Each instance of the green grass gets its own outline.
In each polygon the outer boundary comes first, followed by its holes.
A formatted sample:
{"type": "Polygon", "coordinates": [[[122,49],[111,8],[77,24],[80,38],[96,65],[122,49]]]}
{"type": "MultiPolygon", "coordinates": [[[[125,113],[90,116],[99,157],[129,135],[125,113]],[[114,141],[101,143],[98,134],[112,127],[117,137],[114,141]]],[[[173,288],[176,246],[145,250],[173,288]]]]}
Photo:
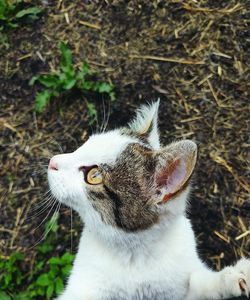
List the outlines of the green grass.
{"type": "Polygon", "coordinates": [[[55,247],[54,243],[58,227],[58,214],[45,224],[45,233],[46,239],[41,245],[37,247],[37,252],[34,266],[32,271],[27,272],[27,266],[29,262],[23,253],[16,252],[11,254],[10,257],[6,257],[0,256],[0,300],[29,300],[41,298],[42,299],[51,299],[59,295],[63,290],[66,279],[69,275],[74,257],[71,253],[67,252],[60,256],[52,256],[52,253],[55,247]]]}
{"type": "MultiPolygon", "coordinates": [[[[60,96],[66,91],[71,91],[74,89],[87,92],[89,91],[101,94],[106,94],[110,97],[111,101],[114,101],[116,97],[115,96],[114,87],[112,84],[105,82],[101,82],[96,80],[96,72],[90,68],[90,66],[85,62],[83,62],[80,68],[75,68],[73,64],[71,51],[65,43],[61,41],[59,44],[60,53],[61,55],[60,64],[57,72],[55,72],[45,75],[40,75],[33,77],[30,81],[30,86],[37,82],[39,82],[45,89],[36,95],[35,102],[35,108],[36,112],[41,113],[45,110],[47,105],[52,99],[60,96]]],[[[87,109],[90,114],[94,117],[96,117],[96,113],[95,109],[93,105],[88,105],[87,109]]]]}

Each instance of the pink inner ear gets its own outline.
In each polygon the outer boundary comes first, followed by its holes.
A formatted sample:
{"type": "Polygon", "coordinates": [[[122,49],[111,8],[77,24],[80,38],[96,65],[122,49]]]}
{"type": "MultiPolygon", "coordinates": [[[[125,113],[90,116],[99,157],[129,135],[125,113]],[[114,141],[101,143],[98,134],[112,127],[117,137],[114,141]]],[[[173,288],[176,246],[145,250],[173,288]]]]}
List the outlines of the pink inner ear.
{"type": "Polygon", "coordinates": [[[167,164],[167,165],[156,178],[156,183],[160,189],[162,189],[163,194],[165,194],[164,199],[166,202],[171,196],[171,195],[177,192],[185,182],[187,175],[187,171],[186,169],[187,167],[184,160],[182,159],[178,159],[176,160],[171,162],[167,164]]]}
{"type": "Polygon", "coordinates": [[[156,181],[157,186],[159,186],[161,188],[165,186],[166,186],[167,183],[171,174],[173,173],[176,168],[180,163],[180,161],[179,159],[171,162],[168,162],[164,168],[162,170],[161,168],[160,174],[157,174],[156,181]]]}
{"type": "Polygon", "coordinates": [[[186,175],[186,165],[184,161],[183,160],[179,160],[179,163],[173,171],[171,175],[170,173],[168,180],[167,181],[167,192],[172,193],[174,193],[179,190],[184,183],[185,183],[186,175]]]}

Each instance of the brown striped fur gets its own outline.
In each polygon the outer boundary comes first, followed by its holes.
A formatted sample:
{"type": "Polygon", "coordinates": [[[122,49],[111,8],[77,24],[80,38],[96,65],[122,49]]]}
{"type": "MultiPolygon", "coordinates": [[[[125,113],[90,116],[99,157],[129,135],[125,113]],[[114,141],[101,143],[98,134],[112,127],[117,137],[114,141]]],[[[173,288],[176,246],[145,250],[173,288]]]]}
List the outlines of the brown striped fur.
{"type": "Polygon", "coordinates": [[[127,231],[134,231],[148,228],[158,220],[158,216],[155,210],[153,211],[152,206],[148,204],[150,199],[154,196],[154,189],[150,189],[154,181],[153,176],[155,168],[155,162],[151,149],[139,144],[130,144],[122,153],[114,165],[103,164],[99,166],[99,168],[103,176],[103,185],[97,187],[91,186],[88,191],[89,198],[93,206],[100,214],[105,223],[121,228],[127,231]]]}

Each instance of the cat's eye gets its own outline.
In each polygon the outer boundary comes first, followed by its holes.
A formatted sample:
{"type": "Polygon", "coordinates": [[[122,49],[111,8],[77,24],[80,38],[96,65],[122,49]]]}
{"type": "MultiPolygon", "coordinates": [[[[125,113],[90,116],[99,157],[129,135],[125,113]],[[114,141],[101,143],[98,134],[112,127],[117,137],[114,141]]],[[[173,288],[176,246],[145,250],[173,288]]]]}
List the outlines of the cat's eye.
{"type": "Polygon", "coordinates": [[[98,168],[98,166],[93,166],[89,167],[83,167],[82,169],[84,173],[84,178],[86,183],[93,185],[97,185],[102,183],[102,176],[98,168]]]}

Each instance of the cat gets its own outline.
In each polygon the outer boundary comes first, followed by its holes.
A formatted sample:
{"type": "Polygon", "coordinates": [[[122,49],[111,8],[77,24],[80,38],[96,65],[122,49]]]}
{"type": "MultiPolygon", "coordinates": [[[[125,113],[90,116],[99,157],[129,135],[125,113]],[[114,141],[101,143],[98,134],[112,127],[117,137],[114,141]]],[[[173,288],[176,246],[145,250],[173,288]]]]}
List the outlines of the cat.
{"type": "Polygon", "coordinates": [[[138,109],[135,118],[128,126],[91,136],[82,146],[72,153],[56,155],[50,160],[48,168],[48,180],[51,191],[58,200],[77,211],[85,224],[75,261],[65,290],[57,300],[132,300],[225,299],[232,296],[249,295],[250,281],[250,259],[242,258],[233,266],[226,267],[219,272],[211,271],[198,257],[194,234],[189,220],[185,214],[191,179],[197,159],[197,146],[193,141],[187,140],[178,141],[166,146],[161,146],[157,124],[159,101],[150,104],[143,105],[138,109]]]}

